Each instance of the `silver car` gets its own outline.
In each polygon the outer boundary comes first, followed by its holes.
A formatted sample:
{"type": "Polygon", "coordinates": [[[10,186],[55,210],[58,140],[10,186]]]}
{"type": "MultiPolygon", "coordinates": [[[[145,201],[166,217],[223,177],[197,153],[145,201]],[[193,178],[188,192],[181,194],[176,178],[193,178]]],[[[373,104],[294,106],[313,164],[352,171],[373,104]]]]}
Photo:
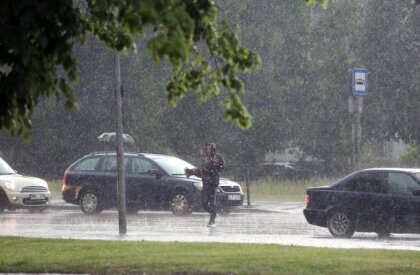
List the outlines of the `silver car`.
{"type": "Polygon", "coordinates": [[[49,206],[51,198],[51,193],[49,190],[47,182],[39,178],[24,176],[18,174],[0,157],[0,212],[2,212],[6,209],[11,210],[22,208],[27,209],[32,212],[41,212],[49,206]]]}

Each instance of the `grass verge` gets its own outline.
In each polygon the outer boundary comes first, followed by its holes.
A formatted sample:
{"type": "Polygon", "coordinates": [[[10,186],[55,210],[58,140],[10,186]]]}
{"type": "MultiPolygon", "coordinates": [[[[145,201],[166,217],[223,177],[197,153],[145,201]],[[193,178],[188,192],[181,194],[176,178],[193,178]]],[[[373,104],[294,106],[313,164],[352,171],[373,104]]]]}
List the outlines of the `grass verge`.
{"type": "MultiPolygon", "coordinates": [[[[305,202],[306,190],[307,188],[313,186],[318,186],[330,184],[335,180],[325,178],[321,179],[317,179],[303,180],[283,180],[267,179],[249,182],[249,188],[251,201],[299,201],[305,202]]],[[[245,182],[240,182],[243,189],[244,194],[247,195],[247,187],[245,182]]]]}
{"type": "Polygon", "coordinates": [[[420,252],[408,251],[353,249],[310,248],[290,246],[259,244],[209,243],[152,242],[146,241],[109,241],[7,237],[0,237],[0,272],[63,273],[118,274],[420,274],[420,252]]]}
{"type": "Polygon", "coordinates": [[[62,196],[61,192],[63,184],[63,180],[61,179],[56,179],[52,180],[47,180],[49,189],[52,194],[52,198],[55,199],[60,199],[62,196]]]}

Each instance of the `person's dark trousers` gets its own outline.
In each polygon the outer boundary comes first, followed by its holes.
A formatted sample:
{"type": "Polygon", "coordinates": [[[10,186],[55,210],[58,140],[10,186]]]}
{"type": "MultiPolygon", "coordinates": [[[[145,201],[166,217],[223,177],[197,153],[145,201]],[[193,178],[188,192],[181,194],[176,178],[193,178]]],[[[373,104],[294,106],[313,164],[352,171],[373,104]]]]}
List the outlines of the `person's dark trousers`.
{"type": "Polygon", "coordinates": [[[217,185],[211,184],[204,184],[202,192],[202,205],[205,211],[209,213],[210,213],[210,222],[214,222],[216,217],[215,193],[216,191],[217,185]]]}

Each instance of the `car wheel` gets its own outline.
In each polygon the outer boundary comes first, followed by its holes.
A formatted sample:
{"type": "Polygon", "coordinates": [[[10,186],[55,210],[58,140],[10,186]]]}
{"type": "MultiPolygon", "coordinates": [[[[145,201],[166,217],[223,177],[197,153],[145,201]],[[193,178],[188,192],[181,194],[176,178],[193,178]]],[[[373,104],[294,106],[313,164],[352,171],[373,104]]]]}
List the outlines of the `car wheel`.
{"type": "Polygon", "coordinates": [[[87,191],[82,194],[82,195],[80,199],[80,206],[83,213],[87,215],[92,215],[99,214],[102,210],[100,203],[99,197],[93,192],[91,191],[87,191]]]}
{"type": "Polygon", "coordinates": [[[6,194],[4,194],[3,190],[0,190],[0,213],[2,213],[8,206],[8,200],[6,194]]]}
{"type": "Polygon", "coordinates": [[[346,213],[341,211],[334,211],[329,217],[327,223],[328,228],[330,233],[335,237],[350,237],[354,234],[355,230],[354,222],[353,221],[350,216],[346,213]]]}
{"type": "Polygon", "coordinates": [[[6,203],[2,197],[0,195],[0,213],[1,213],[5,210],[7,206],[6,203]]]}
{"type": "Polygon", "coordinates": [[[190,202],[186,193],[187,192],[181,191],[179,191],[175,193],[175,194],[171,199],[170,204],[170,208],[173,214],[178,216],[191,214],[192,210],[192,206],[190,202]]]}

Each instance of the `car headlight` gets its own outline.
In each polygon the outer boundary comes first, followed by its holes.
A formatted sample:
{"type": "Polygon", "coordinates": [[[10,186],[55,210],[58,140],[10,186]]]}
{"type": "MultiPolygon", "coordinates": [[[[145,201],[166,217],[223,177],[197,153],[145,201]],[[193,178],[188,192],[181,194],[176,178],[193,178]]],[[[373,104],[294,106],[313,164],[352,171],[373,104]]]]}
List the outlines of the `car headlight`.
{"type": "Polygon", "coordinates": [[[194,182],[194,186],[199,190],[202,190],[203,189],[203,185],[201,181],[197,181],[199,182],[194,182]]]}
{"type": "Polygon", "coordinates": [[[14,182],[9,181],[5,181],[4,184],[5,188],[9,190],[13,190],[15,189],[15,185],[14,182]]]}
{"type": "Polygon", "coordinates": [[[241,185],[238,184],[239,188],[239,190],[242,194],[242,191],[243,193],[241,185]]]}

